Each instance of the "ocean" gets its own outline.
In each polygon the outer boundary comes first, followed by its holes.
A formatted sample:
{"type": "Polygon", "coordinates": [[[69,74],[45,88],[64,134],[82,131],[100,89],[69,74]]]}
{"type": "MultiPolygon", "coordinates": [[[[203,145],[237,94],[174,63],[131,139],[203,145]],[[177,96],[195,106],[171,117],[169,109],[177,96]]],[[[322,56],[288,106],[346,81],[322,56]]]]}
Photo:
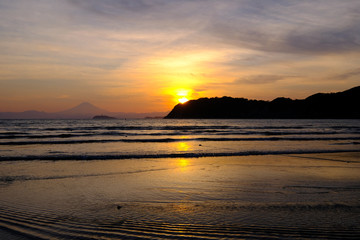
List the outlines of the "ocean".
{"type": "Polygon", "coordinates": [[[282,120],[271,119],[257,120],[196,120],[152,119],[118,120],[0,120],[0,239],[182,239],[295,238],[356,239],[360,237],[360,120],[282,120]]]}

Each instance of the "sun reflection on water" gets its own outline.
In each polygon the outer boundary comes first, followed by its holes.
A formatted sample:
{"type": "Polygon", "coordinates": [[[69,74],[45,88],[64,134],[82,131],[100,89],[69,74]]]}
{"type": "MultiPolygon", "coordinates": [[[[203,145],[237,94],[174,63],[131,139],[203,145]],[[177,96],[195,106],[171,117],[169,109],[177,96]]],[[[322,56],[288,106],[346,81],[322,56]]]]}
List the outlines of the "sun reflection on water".
{"type": "Polygon", "coordinates": [[[192,204],[182,203],[175,203],[177,204],[172,204],[171,207],[173,211],[184,214],[194,212],[194,206],[192,204]]]}
{"type": "Polygon", "coordinates": [[[185,172],[189,170],[190,164],[191,162],[189,160],[185,159],[181,158],[183,159],[176,159],[176,162],[175,160],[174,164],[178,171],[185,172]]]}
{"type": "Polygon", "coordinates": [[[184,142],[179,142],[177,146],[178,151],[188,151],[190,147],[190,145],[188,143],[184,142]]]}
{"type": "MultiPolygon", "coordinates": [[[[182,172],[187,170],[188,166],[189,168],[190,161],[182,158],[183,159],[177,159],[175,164],[176,164],[177,168],[178,166],[182,172]]],[[[178,142],[176,146],[177,150],[180,152],[185,152],[189,151],[190,147],[191,147],[189,143],[185,142],[178,142]]]]}
{"type": "Polygon", "coordinates": [[[178,162],[178,165],[182,168],[187,168],[185,167],[189,166],[189,160],[184,159],[180,159],[178,162]]]}

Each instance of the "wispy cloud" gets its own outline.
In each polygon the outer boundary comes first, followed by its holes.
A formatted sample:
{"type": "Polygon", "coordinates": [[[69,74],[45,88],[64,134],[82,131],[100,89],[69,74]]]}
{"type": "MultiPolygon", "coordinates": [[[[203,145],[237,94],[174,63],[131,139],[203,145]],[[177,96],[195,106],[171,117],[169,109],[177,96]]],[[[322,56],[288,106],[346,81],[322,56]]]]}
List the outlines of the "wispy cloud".
{"type": "Polygon", "coordinates": [[[236,7],[227,9],[229,15],[215,18],[207,29],[207,32],[225,44],[229,44],[241,48],[249,48],[262,51],[271,52],[281,52],[299,54],[310,54],[329,53],[347,51],[354,51],[360,49],[360,27],[358,23],[360,20],[360,1],[324,1],[320,0],[316,1],[282,1],[246,1],[247,5],[244,9],[240,4],[236,7]]]}
{"type": "Polygon", "coordinates": [[[358,76],[360,76],[360,68],[356,68],[358,69],[354,69],[332,77],[332,79],[337,80],[346,80],[353,77],[358,76]]]}
{"type": "Polygon", "coordinates": [[[63,94],[65,95],[60,95],[55,98],[59,99],[68,99],[71,97],[69,95],[63,94]]]}
{"type": "Polygon", "coordinates": [[[248,84],[271,84],[283,79],[288,78],[290,78],[286,76],[272,75],[252,75],[254,76],[250,76],[242,77],[234,81],[233,84],[237,84],[241,83],[248,84]]]}

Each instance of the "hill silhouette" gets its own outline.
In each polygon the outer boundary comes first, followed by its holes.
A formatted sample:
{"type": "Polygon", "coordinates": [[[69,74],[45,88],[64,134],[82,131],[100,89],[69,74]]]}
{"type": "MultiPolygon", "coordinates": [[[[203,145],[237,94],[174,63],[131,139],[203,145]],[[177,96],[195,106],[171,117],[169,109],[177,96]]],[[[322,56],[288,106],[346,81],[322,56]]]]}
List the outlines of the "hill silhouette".
{"type": "Polygon", "coordinates": [[[214,98],[201,98],[197,100],[191,100],[183,104],[177,104],[169,114],[164,118],[195,119],[203,118],[206,119],[241,119],[262,118],[269,119],[273,118],[288,119],[360,119],[360,110],[359,106],[360,98],[360,86],[342,92],[332,93],[318,93],[301,100],[293,100],[289,98],[280,97],[271,101],[257,100],[251,100],[244,98],[234,98],[230,97],[214,98]]]}

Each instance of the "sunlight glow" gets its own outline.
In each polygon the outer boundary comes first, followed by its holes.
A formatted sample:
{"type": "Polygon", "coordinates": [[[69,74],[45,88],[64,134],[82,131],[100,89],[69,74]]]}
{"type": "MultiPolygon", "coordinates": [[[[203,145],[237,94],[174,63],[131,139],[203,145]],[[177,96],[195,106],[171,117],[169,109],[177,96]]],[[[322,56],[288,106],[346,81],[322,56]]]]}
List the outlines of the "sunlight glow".
{"type": "Polygon", "coordinates": [[[175,92],[177,97],[177,101],[181,103],[182,104],[188,101],[189,101],[188,96],[189,98],[192,92],[192,90],[188,89],[177,89],[175,92]]]}
{"type": "Polygon", "coordinates": [[[189,95],[190,94],[190,90],[188,89],[178,89],[176,92],[177,96],[180,96],[185,97],[189,95]]]}
{"type": "Polygon", "coordinates": [[[182,168],[184,168],[188,166],[189,165],[189,161],[185,159],[181,159],[180,161],[179,159],[178,165],[182,168]]]}
{"type": "Polygon", "coordinates": [[[186,159],[181,159],[177,161],[177,167],[179,167],[180,172],[184,173],[188,171],[189,170],[188,168],[190,165],[190,161],[186,159]]]}
{"type": "Polygon", "coordinates": [[[184,142],[179,142],[177,145],[178,152],[179,151],[188,151],[190,147],[190,145],[188,143],[184,142]]]}
{"type": "Polygon", "coordinates": [[[177,100],[182,104],[188,101],[189,100],[185,97],[183,97],[177,100]]]}

